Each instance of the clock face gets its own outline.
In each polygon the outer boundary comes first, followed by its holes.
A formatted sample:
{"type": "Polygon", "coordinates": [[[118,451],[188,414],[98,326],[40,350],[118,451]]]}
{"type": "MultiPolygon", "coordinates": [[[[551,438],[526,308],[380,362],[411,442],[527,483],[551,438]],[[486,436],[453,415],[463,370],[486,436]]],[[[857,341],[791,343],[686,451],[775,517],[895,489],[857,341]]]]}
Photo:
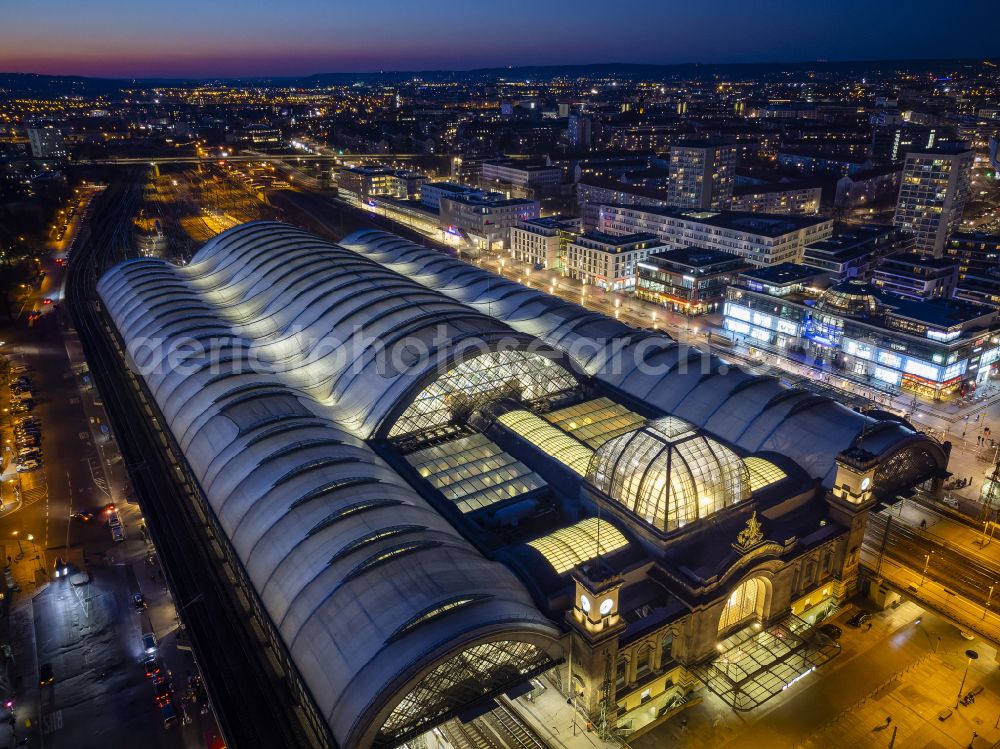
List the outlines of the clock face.
{"type": "Polygon", "coordinates": [[[871,481],[870,477],[865,477],[861,483],[861,487],[862,491],[864,491],[868,489],[871,483],[871,481]]]}
{"type": "Polygon", "coordinates": [[[589,613],[591,606],[591,602],[589,598],[585,595],[580,595],[580,607],[585,613],[589,613]]]}
{"type": "Polygon", "coordinates": [[[601,615],[606,616],[612,611],[614,604],[613,600],[610,598],[605,598],[601,603],[599,609],[601,615]]]}

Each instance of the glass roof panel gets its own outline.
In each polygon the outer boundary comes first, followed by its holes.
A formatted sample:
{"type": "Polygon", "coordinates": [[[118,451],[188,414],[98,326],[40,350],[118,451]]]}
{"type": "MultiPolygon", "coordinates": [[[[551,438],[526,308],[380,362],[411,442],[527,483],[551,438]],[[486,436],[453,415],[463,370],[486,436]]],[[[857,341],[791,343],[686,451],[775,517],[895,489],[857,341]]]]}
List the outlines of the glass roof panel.
{"type": "Polygon", "coordinates": [[[529,542],[528,545],[540,552],[559,575],[603,555],[628,547],[628,542],[622,533],[613,525],[606,520],[591,517],[529,542]]]}

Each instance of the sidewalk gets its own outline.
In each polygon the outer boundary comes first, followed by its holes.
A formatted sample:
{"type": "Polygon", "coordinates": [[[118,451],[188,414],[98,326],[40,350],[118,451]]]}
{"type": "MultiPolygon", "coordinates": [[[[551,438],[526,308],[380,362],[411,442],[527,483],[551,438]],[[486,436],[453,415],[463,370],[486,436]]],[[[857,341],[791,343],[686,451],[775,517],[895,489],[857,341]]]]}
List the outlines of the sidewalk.
{"type": "Polygon", "coordinates": [[[620,749],[620,743],[602,741],[596,731],[586,731],[587,717],[582,713],[577,714],[575,732],[574,725],[573,707],[567,703],[566,699],[550,681],[546,674],[539,678],[546,688],[531,700],[525,696],[507,703],[534,731],[550,749],[620,749]]]}
{"type": "MultiPolygon", "coordinates": [[[[959,638],[953,626],[933,615],[922,613],[915,604],[904,604],[876,615],[870,633],[843,626],[843,654],[810,678],[773,698],[755,711],[741,713],[733,711],[705,687],[698,692],[704,699],[647,734],[628,743],[636,749],[662,749],[666,746],[688,749],[827,749],[835,747],[883,749],[889,745],[893,727],[898,728],[894,749],[962,749],[967,746],[974,729],[991,743],[1000,737],[1000,730],[994,727],[1000,704],[1000,676],[994,659],[995,650],[982,641],[968,642],[959,638]],[[980,659],[974,661],[962,693],[981,685],[985,688],[973,705],[953,710],[967,659],[961,653],[966,646],[977,649],[980,659]],[[938,721],[938,712],[951,708],[952,712],[944,722],[938,721]]],[[[840,625],[851,612],[846,611],[837,619],[840,625]]]]}

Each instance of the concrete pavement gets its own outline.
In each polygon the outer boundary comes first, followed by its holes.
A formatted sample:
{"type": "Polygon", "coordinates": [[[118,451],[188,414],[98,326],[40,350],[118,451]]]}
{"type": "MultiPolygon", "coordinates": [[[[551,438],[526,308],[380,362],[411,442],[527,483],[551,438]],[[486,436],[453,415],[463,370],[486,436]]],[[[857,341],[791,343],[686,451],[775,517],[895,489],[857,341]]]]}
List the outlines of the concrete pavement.
{"type": "Polygon", "coordinates": [[[1000,738],[1000,729],[994,728],[1000,697],[1000,673],[996,668],[994,648],[980,641],[965,641],[954,626],[910,603],[875,615],[871,631],[853,629],[843,624],[855,609],[845,610],[836,620],[843,628],[841,656],[753,712],[736,713],[704,688],[699,692],[704,699],[647,734],[627,743],[637,749],[662,749],[663,745],[688,749],[775,749],[779,747],[888,747],[893,727],[897,727],[896,749],[966,747],[974,729],[991,744],[1000,738]],[[980,685],[985,689],[972,706],[953,710],[965,663],[962,653],[969,647],[977,649],[980,658],[973,663],[964,693],[980,685]],[[953,712],[943,723],[936,719],[939,711],[951,708],[953,712]]]}

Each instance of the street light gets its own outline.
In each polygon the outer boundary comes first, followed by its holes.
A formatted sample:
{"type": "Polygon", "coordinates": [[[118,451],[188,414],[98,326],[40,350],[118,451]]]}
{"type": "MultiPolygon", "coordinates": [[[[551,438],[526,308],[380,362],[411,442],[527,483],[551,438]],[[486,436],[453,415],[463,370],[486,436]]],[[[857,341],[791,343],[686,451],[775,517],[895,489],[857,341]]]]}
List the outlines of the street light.
{"type": "Polygon", "coordinates": [[[929,564],[930,558],[934,552],[932,551],[925,555],[925,564],[923,568],[920,584],[921,586],[924,584],[925,578],[929,564]]]}
{"type": "Polygon", "coordinates": [[[14,531],[13,534],[17,542],[19,550],[19,559],[23,554],[23,549],[21,543],[19,535],[19,531],[14,531]]]}
{"type": "Polygon", "coordinates": [[[989,586],[988,594],[983,610],[983,614],[982,619],[986,619],[986,615],[994,589],[998,582],[993,582],[995,583],[989,586]]]}
{"type": "Polygon", "coordinates": [[[969,649],[964,652],[967,657],[967,662],[956,701],[955,709],[958,709],[961,700],[962,694],[968,673],[968,671],[972,661],[978,659],[978,654],[975,650],[969,649]]]}

